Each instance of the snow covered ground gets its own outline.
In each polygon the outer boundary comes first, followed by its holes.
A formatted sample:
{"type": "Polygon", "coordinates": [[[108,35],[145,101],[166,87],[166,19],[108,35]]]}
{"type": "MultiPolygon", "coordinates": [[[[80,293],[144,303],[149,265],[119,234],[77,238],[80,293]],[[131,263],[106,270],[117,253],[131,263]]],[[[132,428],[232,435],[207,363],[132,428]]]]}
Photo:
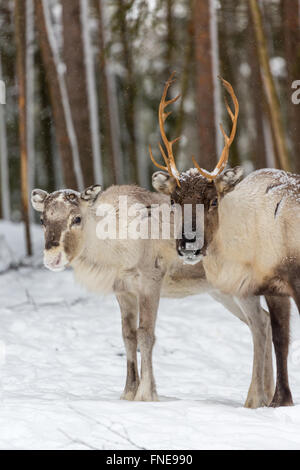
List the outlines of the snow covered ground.
{"type": "MultiPolygon", "coordinates": [[[[1,385],[0,416],[0,449],[256,449],[300,449],[300,320],[293,310],[291,348],[289,364],[291,386],[296,406],[290,408],[249,410],[243,407],[250,381],[252,360],[252,347],[250,334],[246,326],[233,317],[206,295],[177,300],[161,299],[157,325],[157,340],[154,353],[155,376],[161,401],[154,404],[119,401],[125,380],[125,358],[121,335],[120,316],[115,298],[89,295],[74,283],[72,272],[52,273],[36,264],[15,268],[24,255],[24,248],[19,241],[22,234],[19,227],[0,223],[0,233],[14,254],[13,269],[0,273],[0,381],[1,385]]],[[[38,226],[35,232],[35,249],[41,249],[40,231],[38,226]]],[[[36,260],[41,260],[41,253],[37,252],[36,260]]]]}

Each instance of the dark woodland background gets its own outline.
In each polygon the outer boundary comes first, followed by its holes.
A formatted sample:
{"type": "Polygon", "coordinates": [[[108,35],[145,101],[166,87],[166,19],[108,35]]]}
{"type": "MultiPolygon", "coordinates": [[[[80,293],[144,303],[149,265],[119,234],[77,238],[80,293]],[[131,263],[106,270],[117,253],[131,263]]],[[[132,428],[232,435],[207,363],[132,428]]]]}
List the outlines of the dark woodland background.
{"type": "Polygon", "coordinates": [[[0,151],[1,157],[0,218],[16,221],[23,219],[27,225],[27,248],[30,253],[29,220],[33,218],[28,201],[28,194],[34,186],[50,191],[63,187],[81,189],[97,182],[107,186],[117,183],[135,183],[150,188],[151,174],[155,171],[148,154],[148,144],[152,145],[158,158],[157,142],[159,138],[157,111],[164,84],[172,71],[176,71],[177,81],[170,93],[182,93],[181,100],[173,106],[173,113],[166,126],[170,139],[182,135],[175,149],[178,169],[191,168],[191,156],[195,155],[202,168],[213,170],[222,149],[222,137],[217,125],[221,120],[228,130],[231,124],[223,102],[224,93],[217,78],[219,73],[234,86],[240,105],[238,131],[230,153],[230,165],[242,164],[248,172],[256,168],[275,167],[300,173],[300,106],[292,102],[293,82],[300,79],[300,1],[295,0],[0,0],[0,78],[6,83],[6,105],[0,105],[0,151]]]}

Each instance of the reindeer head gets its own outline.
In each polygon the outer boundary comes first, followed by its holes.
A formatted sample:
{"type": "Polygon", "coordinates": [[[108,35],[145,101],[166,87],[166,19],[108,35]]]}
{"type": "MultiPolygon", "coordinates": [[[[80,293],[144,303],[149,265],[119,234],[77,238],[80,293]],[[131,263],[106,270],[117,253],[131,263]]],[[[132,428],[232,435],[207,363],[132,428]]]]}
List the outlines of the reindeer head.
{"type": "Polygon", "coordinates": [[[72,190],[64,190],[56,191],[50,194],[40,189],[36,189],[32,191],[31,199],[34,209],[41,213],[41,221],[44,231],[45,240],[44,259],[44,263],[47,268],[54,271],[61,271],[76,257],[80,254],[83,244],[82,232],[87,214],[87,209],[90,203],[96,200],[101,191],[101,186],[97,185],[88,188],[81,194],[72,190]]]}
{"type": "Polygon", "coordinates": [[[182,221],[180,225],[182,233],[177,234],[177,250],[179,255],[184,257],[186,262],[194,264],[199,261],[205,253],[218,223],[218,206],[220,199],[236,185],[242,179],[243,173],[241,167],[225,170],[229,155],[229,149],[235,137],[239,108],[238,101],[232,87],[228,82],[221,78],[223,85],[233,100],[235,111],[232,112],[227,101],[225,100],[226,108],[231,118],[233,125],[230,137],[226,134],[222,125],[220,126],[225,142],[220,159],[214,171],[210,173],[200,168],[193,156],[194,167],[187,172],[181,173],[177,170],[173,153],[173,145],[179,138],[169,142],[164,129],[164,123],[171,112],[165,112],[166,107],[177,100],[180,95],[166,101],[167,92],[170,85],[173,81],[173,73],[165,85],[159,108],[159,121],[161,136],[166,150],[159,144],[160,151],[167,166],[160,165],[155,160],[149,146],[150,157],[153,163],[161,170],[153,174],[152,179],[153,186],[157,191],[170,195],[172,204],[176,211],[176,205],[181,206],[182,221]],[[204,209],[204,220],[197,224],[197,205],[202,205],[204,209]],[[188,205],[192,209],[187,212],[191,220],[185,220],[185,209],[188,205]]]}

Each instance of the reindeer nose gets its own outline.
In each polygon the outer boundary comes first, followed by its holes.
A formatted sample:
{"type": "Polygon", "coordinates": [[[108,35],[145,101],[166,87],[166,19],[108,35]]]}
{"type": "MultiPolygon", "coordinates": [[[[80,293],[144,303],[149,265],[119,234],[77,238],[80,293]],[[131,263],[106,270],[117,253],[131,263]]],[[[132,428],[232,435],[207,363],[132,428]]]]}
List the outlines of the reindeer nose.
{"type": "Polygon", "coordinates": [[[58,247],[59,246],[59,242],[52,240],[48,240],[45,245],[45,249],[48,250],[49,250],[54,247],[58,247]]]}
{"type": "Polygon", "coordinates": [[[177,250],[179,255],[181,256],[185,256],[190,255],[197,256],[201,254],[201,248],[200,248],[195,234],[182,234],[182,239],[178,240],[177,250]]]}

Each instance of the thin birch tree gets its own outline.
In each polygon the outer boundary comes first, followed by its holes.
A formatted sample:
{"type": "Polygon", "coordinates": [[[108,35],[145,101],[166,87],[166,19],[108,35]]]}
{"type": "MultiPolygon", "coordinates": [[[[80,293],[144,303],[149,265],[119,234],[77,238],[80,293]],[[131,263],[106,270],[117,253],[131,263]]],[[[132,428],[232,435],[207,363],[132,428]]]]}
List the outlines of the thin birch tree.
{"type": "Polygon", "coordinates": [[[20,159],[21,169],[21,184],[22,214],[25,226],[26,244],[26,251],[29,257],[32,253],[29,214],[29,198],[28,175],[28,164],[27,141],[27,134],[26,91],[26,8],[26,1],[22,0],[15,0],[15,23],[17,52],[17,68],[18,90],[19,120],[20,159]]]}
{"type": "Polygon", "coordinates": [[[293,0],[284,0],[282,3],[282,15],[284,44],[284,48],[287,71],[286,89],[287,107],[287,132],[291,141],[292,158],[293,170],[300,174],[300,113],[299,106],[292,102],[291,98],[292,90],[292,83],[296,80],[300,80],[300,3],[296,2],[293,0]]]}
{"type": "MultiPolygon", "coordinates": [[[[28,180],[29,190],[33,189],[35,178],[35,157],[34,134],[35,131],[34,126],[34,85],[35,81],[34,58],[34,40],[35,36],[34,31],[34,15],[33,0],[26,0],[26,98],[27,132],[27,143],[28,165],[28,180]]],[[[31,221],[33,217],[33,210],[30,204],[29,212],[31,221]]]]}
{"type": "MultiPolygon", "coordinates": [[[[1,169],[0,167],[1,175],[1,203],[2,215],[5,220],[10,220],[11,215],[10,206],[10,195],[9,172],[9,167],[7,145],[6,118],[5,120],[5,99],[0,104],[0,155],[1,169]]],[[[3,84],[4,82],[2,72],[2,68],[1,53],[0,55],[0,80],[3,80],[3,84]]],[[[5,85],[3,85],[2,94],[4,99],[5,97],[5,85]]]]}
{"type": "Polygon", "coordinates": [[[286,140],[279,101],[270,67],[266,39],[264,31],[262,17],[259,4],[257,0],[249,0],[249,3],[254,25],[255,35],[258,47],[258,51],[260,63],[267,99],[276,147],[278,152],[280,167],[286,171],[290,171],[291,169],[286,140]]]}

